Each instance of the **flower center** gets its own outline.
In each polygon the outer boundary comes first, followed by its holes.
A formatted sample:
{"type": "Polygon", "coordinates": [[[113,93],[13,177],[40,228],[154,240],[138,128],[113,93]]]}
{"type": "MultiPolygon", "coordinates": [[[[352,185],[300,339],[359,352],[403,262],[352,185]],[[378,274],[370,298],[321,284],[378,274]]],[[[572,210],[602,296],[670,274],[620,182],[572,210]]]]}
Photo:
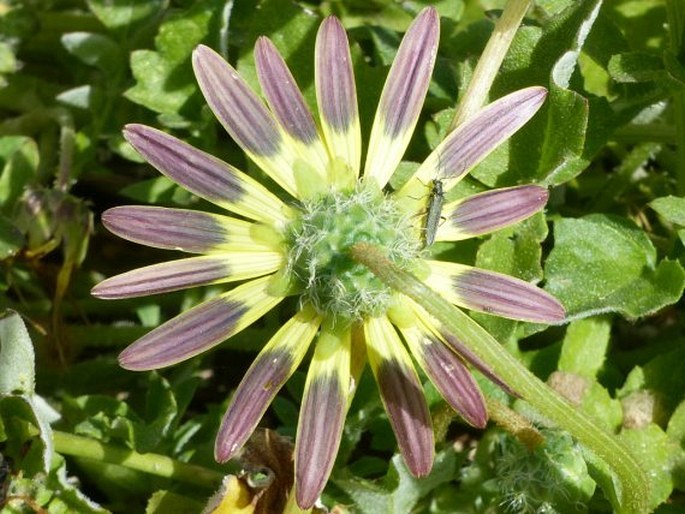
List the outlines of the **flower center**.
{"type": "Polygon", "coordinates": [[[374,186],[359,185],[353,191],[333,191],[302,203],[299,217],[292,221],[287,230],[288,254],[288,270],[295,281],[303,300],[308,302],[320,313],[344,322],[357,321],[368,316],[381,315],[390,305],[393,291],[386,286],[365,267],[352,259],[347,251],[354,243],[367,242],[386,248],[388,258],[401,267],[405,267],[420,254],[420,242],[416,238],[409,219],[398,207],[397,202],[374,186]]]}

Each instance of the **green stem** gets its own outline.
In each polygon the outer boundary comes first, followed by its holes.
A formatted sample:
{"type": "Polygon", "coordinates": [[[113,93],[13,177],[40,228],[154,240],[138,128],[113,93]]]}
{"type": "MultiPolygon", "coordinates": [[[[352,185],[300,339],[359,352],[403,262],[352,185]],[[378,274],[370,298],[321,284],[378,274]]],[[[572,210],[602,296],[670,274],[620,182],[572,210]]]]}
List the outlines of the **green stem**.
{"type": "Polygon", "coordinates": [[[185,463],[162,455],[151,453],[142,454],[128,449],[105,444],[93,439],[59,431],[53,431],[53,440],[55,451],[61,454],[75,456],[123,466],[173,480],[204,487],[211,490],[217,489],[223,478],[222,473],[196,465],[185,463]]]}
{"type": "Polygon", "coordinates": [[[457,108],[449,129],[451,131],[481,108],[488,96],[491,86],[524,16],[533,0],[509,0],[506,4],[500,18],[496,24],[476,67],[472,78],[466,90],[462,95],[463,99],[457,108]]]}
{"type": "Polygon", "coordinates": [[[71,114],[67,109],[61,108],[55,108],[50,110],[52,117],[58,124],[60,128],[60,151],[59,162],[55,180],[55,188],[62,192],[66,193],[70,188],[72,179],[71,175],[73,159],[75,139],[75,131],[73,118],[71,114]]]}
{"type": "Polygon", "coordinates": [[[540,432],[534,427],[530,421],[506,405],[492,398],[486,399],[489,418],[517,439],[520,443],[524,445],[531,451],[544,443],[544,438],[540,432]]]}
{"type": "MultiPolygon", "coordinates": [[[[676,172],[677,190],[680,195],[685,195],[685,93],[678,91],[673,94],[673,107],[676,132],[676,150],[677,154],[676,165],[677,167],[676,172]]],[[[669,0],[667,3],[667,11],[669,31],[669,35],[671,50],[677,58],[682,58],[685,27],[685,6],[681,0],[669,0]]]]}
{"type": "Polygon", "coordinates": [[[634,124],[626,125],[618,129],[611,135],[611,140],[631,144],[653,142],[658,143],[675,144],[677,135],[677,131],[675,126],[658,123],[640,125],[634,124]]]}
{"type": "Polygon", "coordinates": [[[569,403],[541,381],[508,352],[484,329],[464,313],[442,298],[412,274],[399,268],[386,257],[378,247],[367,243],[356,243],[351,249],[352,258],[366,266],[385,283],[415,301],[437,320],[487,365],[505,382],[524,399],[532,404],[541,414],[561,428],[567,431],[581,443],[610,465],[621,482],[621,505],[616,507],[617,512],[625,514],[640,514],[647,513],[648,483],[643,471],[633,457],[620,442],[578,411],[569,403]]]}

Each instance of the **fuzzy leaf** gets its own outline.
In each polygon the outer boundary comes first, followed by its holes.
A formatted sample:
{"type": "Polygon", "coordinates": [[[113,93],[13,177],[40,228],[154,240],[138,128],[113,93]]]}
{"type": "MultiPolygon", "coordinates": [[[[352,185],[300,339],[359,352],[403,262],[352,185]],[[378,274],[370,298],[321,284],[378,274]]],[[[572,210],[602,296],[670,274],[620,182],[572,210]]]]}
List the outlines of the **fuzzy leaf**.
{"type": "Polygon", "coordinates": [[[53,456],[52,431],[49,423],[60,416],[41,398],[34,395],[35,375],[35,359],[33,345],[22,319],[16,312],[9,311],[0,318],[0,425],[5,427],[4,431],[8,441],[4,452],[16,458],[21,457],[26,464],[26,469],[29,474],[48,470],[53,456]],[[31,450],[26,454],[22,445],[37,436],[37,444],[31,445],[31,450]],[[12,447],[16,453],[12,454],[12,447]]]}
{"type": "Polygon", "coordinates": [[[137,50],[131,53],[131,68],[137,84],[125,92],[125,97],[156,112],[170,115],[178,114],[196,92],[197,88],[192,70],[190,57],[193,49],[209,35],[211,25],[214,19],[221,11],[218,0],[206,0],[191,4],[190,8],[167,18],[160,28],[155,40],[156,51],[148,50],[137,50]]]}
{"type": "Polygon", "coordinates": [[[640,429],[624,430],[619,437],[637,458],[646,472],[650,487],[649,507],[650,511],[668,499],[673,489],[673,482],[671,474],[674,463],[674,459],[678,454],[678,446],[675,442],[670,440],[660,427],[655,424],[650,424],[644,428],[640,429]]]}
{"type": "Polygon", "coordinates": [[[628,83],[652,81],[666,78],[663,62],[658,55],[652,53],[638,52],[631,52],[614,55],[609,62],[608,70],[613,80],[622,83],[628,83]]]}
{"type": "Polygon", "coordinates": [[[605,316],[599,316],[575,321],[569,325],[563,342],[558,366],[558,370],[577,374],[590,378],[594,378],[603,366],[609,343],[611,324],[610,319],[605,316]]]}
{"type": "Polygon", "coordinates": [[[34,394],[35,376],[34,351],[32,342],[22,319],[17,313],[11,311],[0,317],[0,395],[23,394],[30,395],[34,394]]]}
{"type": "Polygon", "coordinates": [[[455,479],[459,474],[461,459],[453,450],[446,450],[436,455],[432,471],[428,476],[418,479],[412,476],[399,455],[395,455],[390,462],[390,468],[382,483],[358,478],[350,475],[333,478],[332,481],[352,498],[359,514],[374,514],[378,513],[399,514],[410,512],[420,499],[440,485],[455,479]]]}
{"type": "Polygon", "coordinates": [[[7,136],[0,139],[0,162],[3,166],[0,176],[0,208],[6,215],[12,215],[15,204],[26,188],[36,177],[39,160],[38,148],[34,140],[21,136],[7,136]]]}
{"type": "Polygon", "coordinates": [[[667,221],[680,226],[685,226],[685,197],[666,196],[654,200],[648,205],[667,221]]]}
{"type": "Polygon", "coordinates": [[[167,2],[164,0],[153,0],[144,2],[140,2],[136,0],[87,0],[88,6],[93,13],[104,26],[113,31],[123,40],[131,37],[138,29],[154,20],[159,14],[167,2]]]}
{"type": "MultiPolygon", "coordinates": [[[[88,498],[79,490],[72,477],[68,477],[64,458],[59,455],[55,455],[48,473],[32,476],[20,475],[12,478],[9,494],[16,498],[27,498],[32,500],[32,510],[40,508],[40,512],[60,514],[65,513],[94,514],[106,514],[110,512],[88,498]]],[[[9,501],[3,506],[2,513],[12,514],[24,512],[26,510],[12,508],[24,504],[14,501],[9,501]]]]}
{"type": "Polygon", "coordinates": [[[619,397],[624,397],[634,392],[645,390],[658,394],[659,401],[666,412],[673,411],[682,397],[682,392],[685,388],[685,349],[681,346],[667,352],[661,352],[644,365],[634,367],[628,375],[623,386],[618,392],[619,397]]]}
{"type": "Polygon", "coordinates": [[[169,434],[174,425],[177,413],[177,402],[170,385],[167,381],[156,373],[151,373],[146,398],[146,404],[145,423],[138,423],[134,422],[133,426],[135,431],[135,449],[142,453],[152,451],[157,448],[163,438],[169,434]]]}
{"type": "Polygon", "coordinates": [[[656,250],[646,234],[630,222],[621,218],[602,215],[591,215],[577,219],[561,219],[554,224],[555,245],[545,264],[545,275],[547,279],[547,290],[559,299],[566,307],[570,317],[583,317],[604,312],[618,312],[630,318],[644,316],[679,300],[685,286],[685,269],[676,261],[664,260],[657,262],[656,250]]]}
{"type": "Polygon", "coordinates": [[[84,32],[72,32],[63,35],[61,39],[63,45],[70,53],[89,66],[94,66],[106,72],[113,72],[123,64],[122,59],[123,54],[118,44],[108,37],[103,35],[84,32]]]}

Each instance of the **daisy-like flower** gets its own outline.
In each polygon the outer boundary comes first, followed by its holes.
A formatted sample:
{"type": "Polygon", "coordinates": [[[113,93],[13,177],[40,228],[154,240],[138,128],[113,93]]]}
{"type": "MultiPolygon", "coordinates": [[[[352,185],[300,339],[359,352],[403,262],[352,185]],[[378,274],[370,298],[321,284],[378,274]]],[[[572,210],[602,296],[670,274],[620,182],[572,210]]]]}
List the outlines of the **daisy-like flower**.
{"type": "Polygon", "coordinates": [[[123,351],[118,360],[129,370],[150,370],[172,365],[206,351],[244,329],[291,294],[299,296],[299,308],[263,348],[238,387],[222,421],[215,448],[216,460],[227,461],[243,446],[271,402],[316,340],[300,411],[295,450],[295,489],[298,506],[309,509],[319,496],[332,469],[355,384],[357,363],[367,357],[406,465],[416,477],[428,474],[433,463],[434,443],[430,415],[410,353],[450,405],[472,426],[484,427],[488,418],[484,400],[467,362],[504,387],[487,366],[413,301],[388,287],[347,254],[352,244],[366,241],[383,248],[394,263],[423,277],[436,291],[458,306],[514,319],[545,323],[562,321],[565,311],[553,297],[525,281],[482,269],[427,258],[431,241],[453,241],[486,234],[520,221],[542,209],[548,197],[546,189],[532,185],[493,190],[435,208],[446,193],[477,163],[530,119],[545,100],[546,89],[534,86],[513,93],[487,106],[447,136],[398,192],[384,191],[407,146],[425,98],[438,47],[439,21],[436,9],[428,7],[418,15],[403,38],[379,101],[363,171],[360,127],[351,57],[345,30],[335,16],[323,20],[316,39],[315,64],[319,125],[315,120],[284,61],[270,40],[262,36],[254,48],[257,72],[266,103],[250,89],[233,68],[208,47],[198,46],[193,55],[194,71],[207,103],[229,134],[259,167],[292,197],[285,202],[242,171],[157,129],[135,124],[125,127],[125,138],[152,166],[185,188],[237,216],[149,206],[127,206],[110,209],[102,217],[104,225],[118,236],[149,246],[179,250],[199,255],[137,269],[108,279],[93,288],[94,296],[110,299],[148,295],[201,285],[242,282],[155,328],[123,351]]]}

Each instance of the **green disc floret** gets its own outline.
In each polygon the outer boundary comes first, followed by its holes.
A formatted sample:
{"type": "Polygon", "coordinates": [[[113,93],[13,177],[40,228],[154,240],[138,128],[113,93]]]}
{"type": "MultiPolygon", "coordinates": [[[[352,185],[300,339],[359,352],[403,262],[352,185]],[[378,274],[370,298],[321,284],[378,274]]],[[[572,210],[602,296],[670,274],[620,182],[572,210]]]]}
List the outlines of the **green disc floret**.
{"type": "Polygon", "coordinates": [[[347,251],[354,243],[369,242],[385,248],[390,259],[397,264],[404,267],[419,255],[420,246],[407,216],[400,211],[396,202],[374,186],[361,185],[351,191],[333,191],[302,203],[299,217],[290,224],[287,231],[288,257],[288,269],[303,300],[309,302],[319,313],[333,317],[341,321],[352,321],[380,314],[390,306],[392,291],[371,273],[367,268],[353,260],[347,251]]]}

